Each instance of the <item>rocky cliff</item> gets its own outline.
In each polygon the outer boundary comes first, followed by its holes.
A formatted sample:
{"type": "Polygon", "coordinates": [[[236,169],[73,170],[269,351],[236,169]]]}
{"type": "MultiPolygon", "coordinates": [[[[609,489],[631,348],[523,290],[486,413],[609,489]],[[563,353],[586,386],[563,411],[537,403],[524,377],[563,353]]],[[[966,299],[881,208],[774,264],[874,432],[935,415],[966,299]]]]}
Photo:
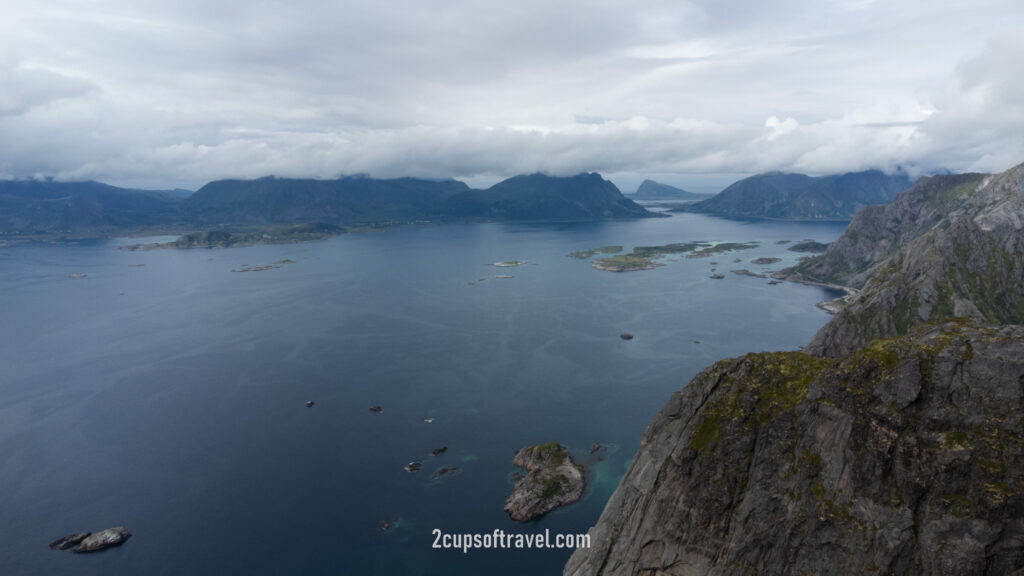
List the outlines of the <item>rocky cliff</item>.
{"type": "MultiPolygon", "coordinates": [[[[914,220],[916,224],[897,236],[895,252],[870,268],[876,272],[837,317],[820,331],[807,347],[808,352],[830,356],[850,354],[873,339],[905,334],[913,326],[954,317],[963,317],[994,324],[1024,324],[1024,164],[999,175],[961,179],[961,185],[944,187],[948,213],[923,217],[936,202],[898,201],[919,208],[900,212],[896,203],[888,208],[889,221],[914,220]],[[934,222],[923,231],[922,220],[934,222]]],[[[851,227],[824,255],[837,259],[850,242],[849,237],[863,235],[863,229],[855,229],[851,227]]],[[[847,262],[856,259],[847,255],[847,262]]]]}
{"type": "Polygon", "coordinates": [[[921,178],[909,189],[899,195],[890,204],[866,207],[855,216],[842,236],[830,245],[825,253],[786,271],[791,279],[812,281],[860,288],[873,273],[877,265],[914,239],[929,231],[945,217],[950,215],[964,204],[990,176],[983,174],[962,174],[921,178]]]}
{"type": "Polygon", "coordinates": [[[577,550],[564,570],[566,575],[893,574],[1005,575],[1024,568],[1024,327],[987,328],[960,322],[922,327],[906,337],[880,341],[844,359],[822,359],[798,352],[755,354],[714,364],[673,396],[648,427],[634,461],[592,532],[593,548],[577,550]]]}
{"type": "Polygon", "coordinates": [[[820,279],[854,283],[859,274],[873,274],[850,304],[817,335],[805,352],[753,354],[716,363],[675,394],[648,427],[632,464],[592,532],[593,548],[577,550],[566,567],[565,575],[872,574],[1024,575],[1024,325],[1024,229],[1024,164],[997,176],[973,175],[934,178],[921,182],[887,208],[865,210],[818,264],[838,275],[820,279]]]}

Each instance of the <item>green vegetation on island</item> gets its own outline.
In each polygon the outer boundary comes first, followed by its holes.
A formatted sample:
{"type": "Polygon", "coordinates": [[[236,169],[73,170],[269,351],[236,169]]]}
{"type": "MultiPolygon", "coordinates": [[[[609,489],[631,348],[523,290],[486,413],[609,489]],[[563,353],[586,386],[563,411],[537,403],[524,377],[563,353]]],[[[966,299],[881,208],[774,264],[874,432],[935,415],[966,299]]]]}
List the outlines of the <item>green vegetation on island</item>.
{"type": "MultiPolygon", "coordinates": [[[[641,246],[635,247],[630,254],[619,254],[610,257],[593,260],[591,264],[595,269],[616,272],[647,270],[665,265],[659,260],[671,255],[684,254],[688,258],[704,258],[715,254],[755,248],[760,244],[756,242],[741,243],[727,242],[716,243],[701,241],[682,243],[675,243],[658,246],[641,246]]],[[[569,255],[580,254],[595,253],[605,249],[601,248],[596,250],[573,253],[569,255]]],[[[604,248],[618,248],[613,246],[604,248]]]]}
{"type": "Polygon", "coordinates": [[[623,246],[619,245],[610,245],[598,248],[570,253],[568,256],[575,259],[587,259],[599,254],[615,254],[619,253],[623,250],[623,246]]]}

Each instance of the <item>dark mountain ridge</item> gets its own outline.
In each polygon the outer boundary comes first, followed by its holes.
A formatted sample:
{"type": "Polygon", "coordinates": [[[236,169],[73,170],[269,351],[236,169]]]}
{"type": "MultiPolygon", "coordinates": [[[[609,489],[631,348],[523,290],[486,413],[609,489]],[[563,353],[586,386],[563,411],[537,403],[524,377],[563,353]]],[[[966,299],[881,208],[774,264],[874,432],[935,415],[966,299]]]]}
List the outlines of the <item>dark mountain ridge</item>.
{"type": "Polygon", "coordinates": [[[537,174],[512,177],[485,190],[476,190],[459,181],[408,178],[378,179],[360,176],[323,180],[266,177],[254,180],[218,180],[185,197],[180,191],[168,192],[124,189],[93,182],[14,181],[0,182],[0,235],[59,234],[108,234],[160,227],[167,231],[202,230],[320,223],[332,226],[368,225],[373,226],[429,221],[543,220],[562,221],[646,217],[657,216],[624,197],[614,185],[594,172],[570,177],[555,177],[537,174]]]}
{"type": "Polygon", "coordinates": [[[88,231],[107,232],[130,227],[146,227],[181,223],[179,208],[183,198],[174,192],[125,189],[91,181],[79,182],[58,182],[50,180],[0,180],[0,234],[45,234],[88,231]]]}
{"type": "Polygon", "coordinates": [[[911,185],[911,180],[904,174],[887,175],[877,170],[818,177],[801,174],[776,172],[760,174],[735,182],[713,197],[675,210],[683,212],[697,212],[729,217],[744,217],[801,220],[849,220],[864,206],[889,203],[897,194],[911,185]]]}

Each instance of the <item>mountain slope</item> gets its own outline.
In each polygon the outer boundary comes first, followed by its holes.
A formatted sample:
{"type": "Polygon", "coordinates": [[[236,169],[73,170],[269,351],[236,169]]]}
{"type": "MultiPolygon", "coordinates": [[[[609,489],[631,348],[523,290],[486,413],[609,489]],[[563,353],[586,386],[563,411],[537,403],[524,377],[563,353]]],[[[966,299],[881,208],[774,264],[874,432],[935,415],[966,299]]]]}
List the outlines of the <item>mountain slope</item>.
{"type": "Polygon", "coordinates": [[[876,170],[821,177],[776,172],[756,175],[734,183],[712,198],[683,207],[675,210],[705,213],[722,216],[807,220],[847,220],[865,206],[890,202],[898,193],[912,184],[905,174],[886,175],[876,170]]]}
{"type": "Polygon", "coordinates": [[[200,225],[253,225],[321,222],[334,224],[373,223],[384,221],[437,219],[445,215],[446,200],[456,194],[470,189],[464,183],[455,181],[431,181],[411,178],[375,179],[364,177],[349,177],[332,180],[294,179],[268,177],[255,180],[221,180],[206,184],[183,202],[183,209],[191,220],[200,225]]]}
{"type": "Polygon", "coordinates": [[[39,234],[95,232],[163,225],[181,221],[179,208],[182,201],[180,196],[169,192],[126,189],[95,182],[58,182],[47,180],[0,181],[0,234],[39,234]]]}
{"type": "Polygon", "coordinates": [[[980,322],[1024,324],[1024,168],[1023,164],[1000,175],[968,180],[973,186],[952,188],[967,191],[954,197],[959,201],[952,212],[942,217],[926,232],[912,239],[878,266],[874,275],[829,324],[821,329],[806,349],[811,353],[839,357],[866,345],[870,340],[905,334],[912,326],[954,317],[967,317],[980,322]]]}
{"type": "Polygon", "coordinates": [[[960,209],[988,178],[986,174],[963,174],[920,178],[911,188],[900,194],[889,204],[881,206],[869,206],[857,213],[841,237],[831,244],[823,255],[809,259],[784,272],[792,279],[834,284],[857,288],[862,287],[877,265],[914,239],[929,231],[945,217],[960,209]]]}
{"type": "Polygon", "coordinates": [[[213,182],[205,186],[183,202],[183,209],[193,221],[201,225],[220,224],[253,225],[281,223],[323,222],[333,224],[372,224],[431,220],[585,220],[652,216],[649,212],[623,196],[614,185],[595,173],[562,178],[535,174],[510,178],[485,190],[473,190],[458,180],[434,181],[410,178],[384,179],[350,177],[333,180],[303,180],[268,178],[248,181],[228,180],[213,182]]]}

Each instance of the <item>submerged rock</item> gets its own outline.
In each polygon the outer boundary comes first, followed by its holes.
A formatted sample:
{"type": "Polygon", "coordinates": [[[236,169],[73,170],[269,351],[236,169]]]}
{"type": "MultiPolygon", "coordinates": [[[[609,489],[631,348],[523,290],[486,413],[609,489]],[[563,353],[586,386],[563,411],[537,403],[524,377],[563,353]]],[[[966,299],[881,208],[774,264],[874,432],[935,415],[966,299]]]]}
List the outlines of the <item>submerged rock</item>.
{"type": "Polygon", "coordinates": [[[438,456],[443,454],[448,450],[447,446],[442,446],[444,447],[437,448],[433,450],[432,449],[431,455],[434,456],[438,456]]]}
{"type": "Polygon", "coordinates": [[[455,474],[459,472],[459,467],[454,467],[450,468],[444,467],[446,468],[440,468],[436,473],[434,477],[436,479],[440,478],[447,475],[451,475],[455,474]]]}
{"type": "Polygon", "coordinates": [[[537,518],[556,508],[570,504],[578,500],[582,496],[585,486],[585,466],[574,462],[566,448],[553,442],[534,446],[525,447],[516,453],[513,461],[515,465],[527,469],[529,474],[516,480],[512,495],[506,501],[504,509],[509,513],[513,520],[524,522],[537,518]]]}
{"type": "Polygon", "coordinates": [[[121,545],[131,537],[131,533],[126,530],[124,526],[118,526],[94,533],[83,539],[73,551],[76,553],[83,553],[94,552],[121,545]]]}

